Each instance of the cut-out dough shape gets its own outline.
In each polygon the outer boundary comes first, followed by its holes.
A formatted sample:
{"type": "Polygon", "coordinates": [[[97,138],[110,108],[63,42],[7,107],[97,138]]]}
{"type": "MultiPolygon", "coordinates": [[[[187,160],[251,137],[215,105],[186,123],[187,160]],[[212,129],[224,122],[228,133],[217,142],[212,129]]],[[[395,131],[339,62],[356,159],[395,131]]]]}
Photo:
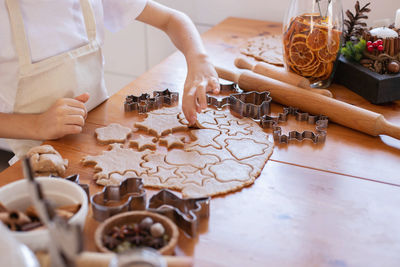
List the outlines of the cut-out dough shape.
{"type": "Polygon", "coordinates": [[[194,183],[200,186],[202,186],[205,180],[211,179],[215,179],[214,178],[213,176],[207,176],[202,174],[200,170],[196,170],[195,172],[183,172],[184,177],[185,177],[182,181],[183,184],[192,183],[194,183]]]}
{"type": "Polygon", "coordinates": [[[114,173],[118,173],[122,174],[129,170],[135,172],[138,176],[147,170],[139,165],[145,160],[141,159],[150,152],[148,151],[139,152],[129,148],[123,148],[119,145],[113,144],[110,151],[103,151],[102,155],[92,156],[87,156],[82,159],[83,164],[95,164],[94,168],[96,173],[94,178],[101,179],[109,179],[110,174],[114,173]]]}
{"type": "Polygon", "coordinates": [[[177,167],[171,168],[157,167],[157,168],[156,172],[150,173],[152,172],[148,172],[148,175],[157,177],[160,179],[161,183],[165,183],[168,179],[180,178],[182,178],[175,173],[175,171],[179,168],[177,167]]]}
{"type": "Polygon", "coordinates": [[[175,165],[178,166],[182,165],[187,166],[185,165],[190,165],[196,168],[202,169],[203,168],[208,164],[212,164],[220,161],[218,157],[214,155],[204,155],[200,153],[197,151],[186,151],[178,149],[176,149],[169,151],[166,156],[165,161],[167,163],[171,165],[175,165]]]}
{"type": "Polygon", "coordinates": [[[249,129],[250,127],[250,125],[244,124],[239,124],[239,122],[235,120],[231,120],[230,122],[229,120],[229,126],[224,126],[220,128],[226,130],[227,130],[227,134],[230,136],[237,136],[238,134],[247,135],[251,135],[252,133],[253,132],[249,129]],[[246,127],[243,127],[244,126],[246,127]]]}
{"type": "Polygon", "coordinates": [[[189,134],[194,141],[190,142],[188,146],[188,147],[199,146],[203,147],[212,146],[218,149],[221,149],[222,147],[221,145],[215,142],[215,138],[221,135],[221,131],[212,129],[197,129],[196,130],[192,130],[189,134]]]}
{"type": "Polygon", "coordinates": [[[216,179],[221,182],[240,181],[245,181],[255,179],[250,176],[250,174],[253,169],[250,165],[243,164],[235,160],[225,160],[225,161],[215,164],[210,167],[210,171],[215,174],[216,179]]]}
{"type": "Polygon", "coordinates": [[[185,144],[184,142],[185,138],[184,136],[177,136],[170,134],[166,136],[159,139],[160,146],[161,145],[165,146],[169,149],[176,148],[183,148],[185,144]]]}
{"type": "Polygon", "coordinates": [[[262,143],[255,142],[254,140],[247,138],[237,139],[227,138],[229,139],[225,139],[225,143],[227,144],[226,149],[238,160],[249,158],[253,156],[261,155],[265,153],[265,152],[269,147],[269,145],[262,143]]]}
{"type": "Polygon", "coordinates": [[[187,130],[188,127],[179,122],[178,115],[176,114],[158,114],[148,113],[147,118],[142,122],[138,122],[134,125],[139,128],[148,132],[149,133],[158,137],[174,132],[187,130]]]}
{"type": "Polygon", "coordinates": [[[139,135],[140,136],[135,139],[131,140],[129,140],[129,146],[135,148],[140,151],[142,151],[146,149],[155,150],[156,150],[156,143],[154,143],[155,139],[154,137],[139,135]]]}
{"type": "Polygon", "coordinates": [[[131,133],[133,131],[129,128],[123,126],[117,123],[112,123],[108,125],[109,126],[98,128],[95,131],[95,132],[98,142],[103,144],[120,143],[124,143],[131,133]]]}

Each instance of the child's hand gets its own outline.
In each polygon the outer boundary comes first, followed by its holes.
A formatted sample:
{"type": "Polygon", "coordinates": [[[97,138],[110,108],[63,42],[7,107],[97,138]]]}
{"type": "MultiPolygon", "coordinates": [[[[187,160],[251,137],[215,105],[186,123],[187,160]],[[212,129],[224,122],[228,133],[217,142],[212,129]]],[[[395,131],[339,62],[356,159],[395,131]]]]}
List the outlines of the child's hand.
{"type": "Polygon", "coordinates": [[[87,113],[84,103],[88,101],[89,97],[89,94],[85,93],[73,99],[71,98],[62,98],[57,100],[48,110],[41,114],[39,116],[38,120],[39,134],[43,140],[48,140],[60,138],[66,135],[71,134],[76,134],[81,132],[84,125],[87,113]]]}
{"type": "Polygon", "coordinates": [[[207,107],[206,92],[212,92],[218,95],[220,88],[218,78],[218,76],[213,66],[210,61],[206,55],[201,55],[196,57],[188,58],[188,72],[185,83],[182,104],[182,109],[185,116],[189,123],[189,124],[193,124],[196,122],[197,118],[196,112],[200,112],[207,107]]]}

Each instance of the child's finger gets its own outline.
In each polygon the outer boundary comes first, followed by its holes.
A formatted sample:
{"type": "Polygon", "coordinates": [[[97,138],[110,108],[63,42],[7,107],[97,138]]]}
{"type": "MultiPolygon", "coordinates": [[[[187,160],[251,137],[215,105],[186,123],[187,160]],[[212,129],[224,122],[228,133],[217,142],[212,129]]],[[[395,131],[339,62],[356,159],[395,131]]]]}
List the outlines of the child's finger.
{"type": "Polygon", "coordinates": [[[85,93],[83,94],[82,94],[78,96],[77,95],[74,99],[79,101],[83,103],[85,103],[89,100],[90,96],[89,93],[85,93]]]}
{"type": "Polygon", "coordinates": [[[207,88],[207,92],[211,92],[211,90],[214,94],[218,94],[220,91],[220,87],[218,79],[214,77],[210,77],[208,83],[207,88]]]}
{"type": "Polygon", "coordinates": [[[198,100],[198,105],[200,109],[200,111],[198,109],[197,112],[202,112],[201,111],[201,110],[207,108],[206,88],[204,83],[202,83],[198,85],[196,92],[197,102],[198,100]]]}

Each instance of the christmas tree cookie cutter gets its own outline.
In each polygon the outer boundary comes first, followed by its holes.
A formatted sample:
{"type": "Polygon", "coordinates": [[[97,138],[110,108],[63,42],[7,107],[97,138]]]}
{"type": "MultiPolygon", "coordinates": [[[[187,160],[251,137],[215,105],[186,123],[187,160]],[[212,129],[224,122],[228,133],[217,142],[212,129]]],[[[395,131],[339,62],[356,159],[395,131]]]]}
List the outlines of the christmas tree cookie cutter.
{"type": "Polygon", "coordinates": [[[270,104],[272,100],[268,91],[261,92],[251,91],[252,92],[235,93],[223,98],[218,98],[214,96],[207,95],[207,104],[216,108],[220,110],[221,109],[226,106],[229,106],[231,113],[237,116],[242,117],[246,117],[258,120],[263,116],[270,113],[270,104]]]}
{"type": "Polygon", "coordinates": [[[263,129],[272,128],[274,140],[280,143],[287,143],[291,140],[303,141],[304,139],[308,139],[312,140],[315,144],[324,142],[326,138],[326,129],[328,126],[328,117],[324,115],[311,115],[308,113],[299,111],[299,109],[291,107],[285,107],[283,113],[279,113],[277,116],[273,116],[265,115],[260,119],[260,124],[263,129]],[[316,124],[316,131],[305,131],[301,132],[295,131],[291,131],[287,134],[282,134],[282,128],[278,126],[279,122],[287,121],[289,115],[295,116],[296,120],[301,121],[305,121],[310,124],[316,124]]]}
{"type": "Polygon", "coordinates": [[[133,95],[129,95],[125,98],[124,107],[125,112],[136,111],[140,114],[144,114],[150,111],[162,108],[164,106],[172,106],[176,105],[179,101],[179,93],[170,91],[167,89],[163,91],[153,91],[153,97],[150,97],[150,94],[145,93],[138,96],[133,95]]]}
{"type": "Polygon", "coordinates": [[[167,216],[176,223],[178,227],[182,229],[186,234],[192,237],[197,236],[198,229],[200,220],[209,218],[209,209],[210,197],[181,199],[177,196],[168,190],[164,189],[160,191],[151,198],[147,208],[146,197],[146,193],[141,178],[132,177],[125,180],[118,186],[113,185],[105,186],[103,190],[91,197],[93,216],[97,221],[102,221],[116,214],[133,210],[146,210],[167,216]]]}
{"type": "Polygon", "coordinates": [[[197,236],[200,220],[208,219],[209,215],[209,211],[210,197],[194,198],[190,198],[184,199],[180,198],[168,190],[162,189],[156,194],[152,196],[149,202],[148,211],[156,212],[165,216],[166,216],[172,220],[187,234],[192,237],[197,236]]]}

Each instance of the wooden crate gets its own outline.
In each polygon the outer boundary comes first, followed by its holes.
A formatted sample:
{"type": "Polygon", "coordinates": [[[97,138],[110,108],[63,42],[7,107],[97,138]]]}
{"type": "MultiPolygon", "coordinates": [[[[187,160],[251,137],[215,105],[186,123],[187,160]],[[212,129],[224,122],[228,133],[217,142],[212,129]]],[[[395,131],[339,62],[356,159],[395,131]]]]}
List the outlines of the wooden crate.
{"type": "Polygon", "coordinates": [[[340,56],[336,72],[335,73],[335,82],[345,86],[374,104],[381,104],[397,100],[400,100],[400,74],[392,75],[394,74],[385,74],[381,75],[370,70],[357,63],[351,62],[342,56],[340,56]]]}

